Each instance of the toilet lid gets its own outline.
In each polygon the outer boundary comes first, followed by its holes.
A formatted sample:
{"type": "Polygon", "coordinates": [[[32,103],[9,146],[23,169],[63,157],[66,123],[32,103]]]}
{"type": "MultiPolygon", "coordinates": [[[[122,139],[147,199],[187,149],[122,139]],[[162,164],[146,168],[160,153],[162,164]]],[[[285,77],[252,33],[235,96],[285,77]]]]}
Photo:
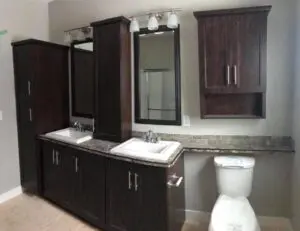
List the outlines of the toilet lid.
{"type": "Polygon", "coordinates": [[[253,168],[255,164],[255,159],[250,157],[231,156],[219,156],[214,158],[215,165],[220,167],[229,168],[253,168]]]}

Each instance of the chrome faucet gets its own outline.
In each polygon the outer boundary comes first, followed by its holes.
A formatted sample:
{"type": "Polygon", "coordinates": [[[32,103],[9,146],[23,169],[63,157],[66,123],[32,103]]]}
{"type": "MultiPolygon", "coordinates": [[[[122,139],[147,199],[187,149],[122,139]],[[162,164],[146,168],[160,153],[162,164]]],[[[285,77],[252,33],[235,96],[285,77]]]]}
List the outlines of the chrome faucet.
{"type": "Polygon", "coordinates": [[[145,142],[151,143],[155,143],[159,142],[160,139],[157,134],[156,134],[151,130],[149,130],[146,134],[145,132],[144,138],[143,136],[145,142]]]}
{"type": "Polygon", "coordinates": [[[78,131],[83,132],[84,130],[83,126],[82,125],[79,121],[75,121],[73,125],[73,126],[77,132],[78,131]]]}

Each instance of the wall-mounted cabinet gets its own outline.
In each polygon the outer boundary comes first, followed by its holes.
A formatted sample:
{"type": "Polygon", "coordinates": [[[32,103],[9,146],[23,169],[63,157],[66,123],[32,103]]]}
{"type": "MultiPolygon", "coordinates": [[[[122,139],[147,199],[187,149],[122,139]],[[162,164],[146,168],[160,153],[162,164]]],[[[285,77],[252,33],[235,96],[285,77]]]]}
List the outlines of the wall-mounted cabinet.
{"type": "Polygon", "coordinates": [[[267,34],[267,18],[272,6],[263,6],[257,7],[199,12],[195,12],[194,14],[198,21],[199,57],[200,85],[201,113],[201,118],[265,118],[266,71],[266,56],[267,34]]]}

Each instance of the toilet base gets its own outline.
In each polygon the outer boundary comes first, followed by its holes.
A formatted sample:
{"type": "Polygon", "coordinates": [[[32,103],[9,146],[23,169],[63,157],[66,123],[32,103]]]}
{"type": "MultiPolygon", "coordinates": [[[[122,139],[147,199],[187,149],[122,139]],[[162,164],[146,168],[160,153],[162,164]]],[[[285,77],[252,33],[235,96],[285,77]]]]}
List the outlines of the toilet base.
{"type": "Polygon", "coordinates": [[[261,231],[255,214],[253,209],[250,204],[247,198],[243,197],[234,198],[224,195],[220,195],[215,205],[211,216],[211,220],[209,228],[209,231],[261,231]]]}

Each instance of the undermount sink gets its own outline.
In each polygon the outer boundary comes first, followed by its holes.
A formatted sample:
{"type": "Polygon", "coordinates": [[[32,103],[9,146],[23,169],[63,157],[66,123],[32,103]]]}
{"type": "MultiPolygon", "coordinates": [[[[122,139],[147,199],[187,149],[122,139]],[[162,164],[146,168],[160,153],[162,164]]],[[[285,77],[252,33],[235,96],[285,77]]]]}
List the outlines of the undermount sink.
{"type": "Polygon", "coordinates": [[[156,143],[149,143],[144,141],[144,140],[136,138],[133,138],[117,146],[111,150],[111,153],[114,154],[132,157],[141,158],[151,159],[156,160],[160,160],[165,161],[169,159],[171,155],[173,155],[178,149],[182,145],[178,142],[172,141],[160,141],[156,143]]]}
{"type": "Polygon", "coordinates": [[[92,133],[87,131],[84,132],[78,131],[73,128],[67,128],[65,129],[52,132],[46,134],[46,136],[63,141],[70,143],[72,143],[79,144],[87,141],[92,139],[92,133]]]}

